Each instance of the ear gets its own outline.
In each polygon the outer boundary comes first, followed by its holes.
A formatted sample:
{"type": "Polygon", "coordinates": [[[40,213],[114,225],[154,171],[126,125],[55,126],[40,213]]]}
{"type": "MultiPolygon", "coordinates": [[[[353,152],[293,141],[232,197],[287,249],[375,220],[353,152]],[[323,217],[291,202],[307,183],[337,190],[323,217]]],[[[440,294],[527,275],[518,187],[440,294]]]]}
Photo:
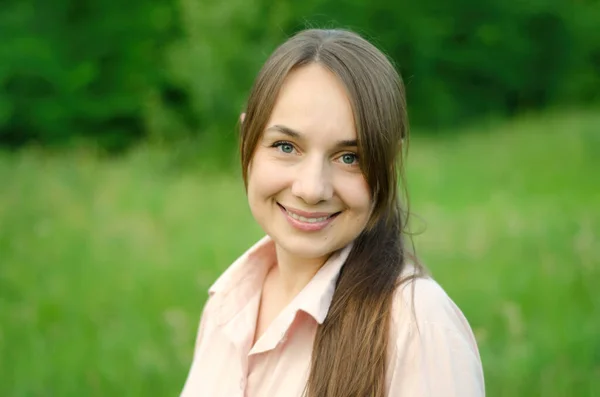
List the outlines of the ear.
{"type": "Polygon", "coordinates": [[[240,122],[243,123],[246,115],[246,113],[241,113],[240,118],[240,122]]]}

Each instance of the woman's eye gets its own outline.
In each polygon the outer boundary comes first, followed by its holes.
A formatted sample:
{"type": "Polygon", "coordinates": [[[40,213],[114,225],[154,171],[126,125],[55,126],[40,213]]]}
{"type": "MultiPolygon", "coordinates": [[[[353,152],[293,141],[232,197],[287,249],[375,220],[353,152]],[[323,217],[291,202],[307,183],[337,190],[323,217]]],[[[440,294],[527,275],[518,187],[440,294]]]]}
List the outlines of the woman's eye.
{"type": "Polygon", "coordinates": [[[279,148],[280,151],[287,154],[290,154],[294,152],[294,147],[291,143],[285,142],[277,142],[272,146],[279,148]]]}
{"type": "Polygon", "coordinates": [[[358,160],[358,158],[356,154],[351,153],[347,153],[343,155],[342,154],[341,159],[344,164],[351,165],[355,164],[358,160]]]}

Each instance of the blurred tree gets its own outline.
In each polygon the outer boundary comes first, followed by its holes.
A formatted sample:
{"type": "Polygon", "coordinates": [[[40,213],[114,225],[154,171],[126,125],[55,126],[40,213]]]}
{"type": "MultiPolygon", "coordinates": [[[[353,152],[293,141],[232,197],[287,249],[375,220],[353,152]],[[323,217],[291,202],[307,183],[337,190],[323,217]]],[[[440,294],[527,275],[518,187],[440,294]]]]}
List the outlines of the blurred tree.
{"type": "Polygon", "coordinates": [[[127,3],[127,8],[115,2],[85,0],[81,1],[63,0],[48,2],[36,0],[4,0],[0,15],[0,36],[3,42],[0,51],[0,142],[10,146],[17,146],[32,141],[47,145],[68,143],[81,136],[95,140],[104,148],[114,150],[122,148],[144,134],[143,99],[149,89],[163,86],[162,47],[175,35],[174,16],[175,9],[169,0],[157,0],[150,2],[134,0],[127,3]]]}
{"type": "Polygon", "coordinates": [[[526,2],[455,0],[443,3],[431,0],[395,3],[381,0],[345,2],[343,8],[336,2],[321,0],[290,1],[234,0],[223,2],[211,0],[134,0],[125,7],[104,0],[59,0],[49,3],[36,0],[4,0],[0,15],[0,145],[15,147],[34,141],[44,145],[65,144],[84,137],[109,150],[124,149],[141,137],[161,142],[193,138],[217,153],[230,149],[235,138],[235,123],[257,70],[277,44],[302,27],[347,27],[364,35],[388,53],[400,69],[407,84],[412,123],[432,128],[456,124],[491,114],[504,115],[551,106],[597,102],[600,98],[600,11],[597,1],[537,0],[526,2]]]}
{"type": "Polygon", "coordinates": [[[600,50],[600,14],[600,7],[592,1],[575,3],[556,0],[521,2],[455,0],[448,2],[425,0],[414,2],[395,3],[379,0],[368,2],[350,2],[343,7],[323,0],[306,0],[298,14],[307,15],[320,26],[340,23],[364,34],[382,47],[396,63],[405,78],[413,122],[431,127],[457,123],[492,113],[507,115],[521,111],[566,102],[565,92],[569,92],[568,102],[592,101],[600,98],[600,67],[590,59],[600,50]],[[572,85],[571,77],[576,81],[585,80],[586,84],[572,85]],[[590,91],[590,86],[595,88],[595,94],[590,91]]]}

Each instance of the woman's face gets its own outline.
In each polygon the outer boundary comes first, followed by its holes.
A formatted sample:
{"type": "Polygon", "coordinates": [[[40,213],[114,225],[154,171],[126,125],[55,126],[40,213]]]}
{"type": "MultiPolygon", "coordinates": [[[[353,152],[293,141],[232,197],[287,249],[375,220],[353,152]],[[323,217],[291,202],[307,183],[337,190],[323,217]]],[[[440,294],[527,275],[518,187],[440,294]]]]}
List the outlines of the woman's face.
{"type": "Polygon", "coordinates": [[[265,232],[273,239],[280,249],[293,256],[313,259],[324,258],[354,240],[364,229],[370,216],[372,206],[370,190],[360,168],[357,153],[357,137],[351,105],[343,86],[333,74],[318,64],[311,64],[295,70],[288,75],[282,87],[265,130],[257,145],[248,173],[248,201],[253,215],[265,232]]]}

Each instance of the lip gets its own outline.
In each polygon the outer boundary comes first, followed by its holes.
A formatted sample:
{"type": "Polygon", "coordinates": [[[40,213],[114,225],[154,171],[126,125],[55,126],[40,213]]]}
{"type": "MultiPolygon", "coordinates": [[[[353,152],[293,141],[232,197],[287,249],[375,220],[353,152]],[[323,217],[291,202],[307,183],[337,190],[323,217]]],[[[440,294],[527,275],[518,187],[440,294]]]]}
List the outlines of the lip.
{"type": "Polygon", "coordinates": [[[318,231],[323,229],[329,225],[337,216],[341,212],[308,212],[289,207],[285,207],[281,204],[277,203],[288,222],[295,228],[304,231],[318,231]],[[289,215],[288,211],[297,215],[307,218],[312,218],[329,217],[321,222],[304,222],[294,218],[289,215]]]}
{"type": "Polygon", "coordinates": [[[276,203],[283,209],[293,213],[300,216],[308,218],[318,218],[327,216],[328,217],[337,213],[338,212],[308,212],[293,208],[293,207],[284,206],[279,203],[276,203]]]}

